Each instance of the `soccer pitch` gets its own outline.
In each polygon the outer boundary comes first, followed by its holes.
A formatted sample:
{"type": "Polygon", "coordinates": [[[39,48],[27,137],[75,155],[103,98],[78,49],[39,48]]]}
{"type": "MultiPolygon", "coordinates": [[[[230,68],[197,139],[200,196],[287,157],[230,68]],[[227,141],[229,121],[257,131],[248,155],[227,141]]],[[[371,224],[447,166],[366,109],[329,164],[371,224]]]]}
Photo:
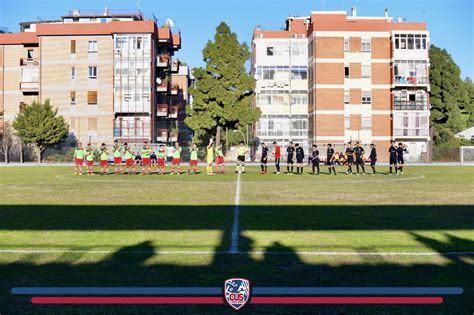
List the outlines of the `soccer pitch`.
{"type": "MultiPolygon", "coordinates": [[[[31,312],[59,313],[90,312],[103,313],[126,312],[186,312],[201,311],[221,313],[232,310],[227,306],[161,306],[157,305],[101,306],[97,305],[69,306],[40,306],[31,304],[28,297],[11,295],[11,287],[83,286],[106,287],[122,286],[158,287],[220,287],[226,278],[241,277],[251,280],[253,286],[318,287],[464,287],[464,295],[446,297],[442,305],[409,306],[384,305],[364,306],[310,305],[296,306],[273,306],[247,305],[245,311],[274,313],[285,312],[412,312],[466,313],[474,310],[474,167],[407,166],[403,176],[390,176],[379,174],[375,176],[319,175],[260,175],[258,167],[247,167],[247,173],[237,176],[229,166],[225,175],[207,176],[201,167],[198,175],[142,175],[74,176],[72,167],[0,167],[0,312],[12,313],[31,312]]],[[[379,167],[380,172],[389,167],[379,167]]]]}

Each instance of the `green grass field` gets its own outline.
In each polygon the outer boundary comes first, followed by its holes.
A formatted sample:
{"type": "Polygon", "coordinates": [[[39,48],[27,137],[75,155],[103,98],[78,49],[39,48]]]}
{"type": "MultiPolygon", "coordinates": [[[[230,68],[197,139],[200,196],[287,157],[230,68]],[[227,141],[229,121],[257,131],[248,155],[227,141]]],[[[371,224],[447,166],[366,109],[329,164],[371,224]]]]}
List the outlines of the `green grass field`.
{"type": "Polygon", "coordinates": [[[240,203],[238,217],[238,254],[229,254],[232,242],[237,183],[237,177],[229,166],[225,175],[137,176],[74,176],[72,167],[0,167],[0,313],[76,313],[165,312],[186,313],[200,311],[220,313],[231,310],[226,306],[33,306],[27,296],[14,296],[9,293],[13,286],[221,286],[228,277],[243,277],[251,280],[253,286],[383,286],[462,287],[466,290],[462,296],[446,296],[444,304],[435,306],[340,306],[332,305],[310,306],[245,306],[244,311],[263,313],[384,313],[472,313],[474,309],[474,175],[474,167],[407,167],[403,176],[360,176],[263,175],[258,174],[259,168],[250,166],[240,178],[240,203]]]}

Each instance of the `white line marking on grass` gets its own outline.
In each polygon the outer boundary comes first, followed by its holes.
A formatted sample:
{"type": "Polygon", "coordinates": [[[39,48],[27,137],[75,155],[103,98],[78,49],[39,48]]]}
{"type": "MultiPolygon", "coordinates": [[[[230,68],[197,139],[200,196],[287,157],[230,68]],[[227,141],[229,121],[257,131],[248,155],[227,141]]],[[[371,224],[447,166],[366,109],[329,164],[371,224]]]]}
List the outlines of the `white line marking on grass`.
{"type": "MultiPolygon", "coordinates": [[[[282,255],[333,256],[474,256],[474,251],[444,252],[440,253],[436,252],[326,252],[296,251],[278,252],[256,251],[173,251],[135,250],[129,251],[121,251],[120,254],[135,254],[154,253],[158,255],[224,255],[231,254],[246,255],[251,254],[274,255],[282,255]]],[[[101,254],[112,254],[117,252],[114,250],[31,250],[10,249],[6,250],[0,250],[0,254],[6,254],[10,253],[15,254],[32,254],[55,253],[78,253],[101,254]]]]}
{"type": "MultiPolygon", "coordinates": [[[[158,182],[162,179],[167,184],[195,184],[226,183],[233,184],[235,181],[214,181],[216,182],[208,181],[197,181],[189,180],[191,181],[183,180],[166,180],[169,178],[169,174],[162,175],[158,175],[154,174],[150,176],[144,176],[139,174],[137,175],[130,175],[130,179],[131,178],[140,178],[140,181],[153,182],[158,182]]],[[[95,182],[125,183],[135,183],[128,180],[99,179],[95,179],[91,178],[87,175],[82,175],[82,177],[78,177],[68,173],[66,174],[61,174],[55,175],[55,178],[66,180],[76,181],[95,182]]],[[[97,174],[92,177],[104,178],[102,177],[115,176],[114,174],[104,175],[97,175],[97,174]]],[[[119,175],[121,176],[128,177],[129,175],[119,175]]],[[[189,176],[184,174],[179,176],[189,176]]]]}
{"type": "Polygon", "coordinates": [[[229,250],[230,251],[228,252],[233,254],[238,253],[238,248],[239,226],[239,216],[240,194],[240,178],[241,174],[240,173],[237,175],[236,192],[235,196],[234,215],[234,219],[231,234],[231,245],[229,250]]]}

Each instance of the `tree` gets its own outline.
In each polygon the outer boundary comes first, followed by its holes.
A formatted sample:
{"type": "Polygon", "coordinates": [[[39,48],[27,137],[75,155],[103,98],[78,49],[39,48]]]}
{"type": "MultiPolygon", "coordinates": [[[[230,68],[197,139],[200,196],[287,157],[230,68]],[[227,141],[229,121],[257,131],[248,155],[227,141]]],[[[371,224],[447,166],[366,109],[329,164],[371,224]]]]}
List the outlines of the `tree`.
{"type": "Polygon", "coordinates": [[[464,81],[465,87],[465,103],[466,105],[464,109],[464,113],[466,117],[466,127],[468,128],[474,126],[474,84],[470,78],[466,78],[464,81]]]}
{"type": "Polygon", "coordinates": [[[31,105],[27,106],[18,114],[13,122],[13,127],[16,131],[17,136],[21,139],[23,143],[34,145],[38,163],[41,163],[42,156],[47,147],[64,141],[68,136],[69,132],[69,128],[63,116],[57,116],[57,109],[53,109],[48,99],[43,104],[39,102],[33,102],[31,105]]]}
{"type": "Polygon", "coordinates": [[[433,139],[436,145],[447,142],[458,132],[465,128],[466,122],[462,115],[462,111],[466,106],[465,84],[460,77],[460,70],[453,60],[450,54],[445,50],[432,45],[429,52],[431,65],[430,70],[430,74],[431,95],[430,99],[431,107],[431,113],[430,118],[434,131],[433,139]]]}
{"type": "Polygon", "coordinates": [[[261,114],[260,109],[252,109],[253,91],[256,81],[246,72],[245,63],[250,57],[249,49],[245,43],[239,43],[236,34],[232,32],[227,24],[222,21],[216,30],[213,42],[209,40],[203,51],[203,59],[206,63],[205,68],[194,68],[193,73],[196,80],[195,86],[190,89],[190,93],[193,97],[192,107],[188,107],[188,116],[184,121],[194,132],[194,141],[201,142],[206,137],[215,136],[217,145],[221,140],[221,133],[223,129],[233,130],[244,127],[257,121],[261,114]]]}
{"type": "Polygon", "coordinates": [[[1,150],[4,155],[4,159],[5,163],[9,163],[10,162],[9,155],[10,157],[10,152],[12,148],[15,144],[16,143],[15,136],[9,122],[5,122],[3,128],[3,132],[0,137],[1,149],[1,150]]]}

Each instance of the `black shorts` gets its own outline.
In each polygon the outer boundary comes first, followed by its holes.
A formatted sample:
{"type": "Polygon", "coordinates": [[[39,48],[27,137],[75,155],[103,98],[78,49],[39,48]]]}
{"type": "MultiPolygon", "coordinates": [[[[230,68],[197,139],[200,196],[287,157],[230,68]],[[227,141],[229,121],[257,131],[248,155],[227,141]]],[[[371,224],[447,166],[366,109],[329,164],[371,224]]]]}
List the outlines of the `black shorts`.
{"type": "Polygon", "coordinates": [[[288,155],[287,158],[287,164],[293,164],[294,163],[293,159],[293,155],[288,155]]]}
{"type": "Polygon", "coordinates": [[[245,155],[238,155],[237,160],[241,162],[245,162],[245,155]]]}
{"type": "Polygon", "coordinates": [[[356,164],[361,165],[365,164],[363,163],[365,162],[361,159],[363,158],[356,158],[356,164]]]}
{"type": "Polygon", "coordinates": [[[371,159],[371,163],[370,164],[371,166],[375,166],[377,160],[375,159],[371,159]]]}
{"type": "Polygon", "coordinates": [[[318,159],[315,159],[311,160],[311,163],[314,165],[319,165],[320,164],[320,160],[318,159]]]}
{"type": "Polygon", "coordinates": [[[267,159],[268,161],[267,157],[262,157],[260,162],[263,164],[267,164],[267,159]]]}
{"type": "Polygon", "coordinates": [[[391,165],[397,165],[397,160],[394,158],[390,158],[389,163],[391,165]]]}
{"type": "Polygon", "coordinates": [[[304,158],[296,158],[297,164],[301,164],[304,163],[304,158]]]}
{"type": "Polygon", "coordinates": [[[334,165],[334,160],[333,162],[332,158],[328,158],[327,160],[326,158],[326,165],[330,166],[334,165]]]}
{"type": "Polygon", "coordinates": [[[404,159],[397,159],[397,163],[401,165],[404,165],[404,159]]]}
{"type": "Polygon", "coordinates": [[[347,162],[349,165],[354,163],[354,161],[353,157],[348,157],[347,162]]]}

